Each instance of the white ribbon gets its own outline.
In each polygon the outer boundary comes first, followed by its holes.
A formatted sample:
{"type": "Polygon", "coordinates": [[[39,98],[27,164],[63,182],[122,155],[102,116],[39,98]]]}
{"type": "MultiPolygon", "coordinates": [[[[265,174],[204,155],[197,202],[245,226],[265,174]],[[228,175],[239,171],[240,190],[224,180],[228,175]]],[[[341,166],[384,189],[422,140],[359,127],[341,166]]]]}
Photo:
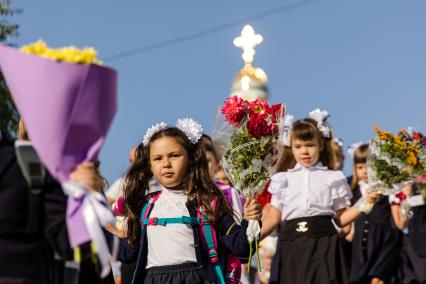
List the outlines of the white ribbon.
{"type": "Polygon", "coordinates": [[[248,240],[250,243],[254,241],[259,239],[259,235],[261,231],[259,222],[256,220],[248,220],[248,225],[246,233],[248,240]]]}
{"type": "Polygon", "coordinates": [[[354,143],[349,146],[347,151],[350,157],[353,158],[354,158],[355,152],[358,148],[364,145],[369,144],[369,142],[367,141],[360,141],[355,143],[354,143]]]}
{"type": "Polygon", "coordinates": [[[291,128],[295,118],[294,116],[290,114],[286,114],[284,119],[284,123],[282,131],[281,141],[284,146],[290,147],[291,145],[291,128]]]}
{"type": "MultiPolygon", "coordinates": [[[[68,181],[61,184],[66,195],[68,195],[72,198],[83,198],[82,205],[82,211],[87,229],[96,248],[99,260],[102,268],[100,276],[101,278],[105,278],[110,273],[109,248],[103,232],[102,228],[109,224],[114,224],[115,220],[113,213],[105,198],[101,193],[87,190],[84,185],[68,181]]],[[[113,258],[116,258],[119,243],[117,238],[114,235],[114,241],[112,253],[113,258]]]]}
{"type": "Polygon", "coordinates": [[[323,111],[318,108],[309,113],[309,117],[317,121],[317,126],[321,133],[324,138],[330,138],[331,136],[331,127],[326,123],[326,119],[329,117],[329,113],[326,111],[325,110],[323,111]]]}

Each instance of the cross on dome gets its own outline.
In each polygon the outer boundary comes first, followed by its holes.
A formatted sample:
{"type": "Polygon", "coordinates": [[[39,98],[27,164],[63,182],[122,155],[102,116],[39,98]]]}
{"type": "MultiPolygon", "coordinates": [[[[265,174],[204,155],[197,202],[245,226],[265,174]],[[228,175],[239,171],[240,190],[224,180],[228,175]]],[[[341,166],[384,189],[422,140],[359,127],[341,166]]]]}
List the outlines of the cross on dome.
{"type": "Polygon", "coordinates": [[[259,34],[255,34],[255,32],[251,25],[245,25],[241,32],[240,36],[234,39],[234,42],[233,42],[235,46],[243,49],[243,52],[242,57],[245,63],[246,64],[250,64],[253,62],[255,53],[255,47],[263,41],[263,37],[259,34]]]}

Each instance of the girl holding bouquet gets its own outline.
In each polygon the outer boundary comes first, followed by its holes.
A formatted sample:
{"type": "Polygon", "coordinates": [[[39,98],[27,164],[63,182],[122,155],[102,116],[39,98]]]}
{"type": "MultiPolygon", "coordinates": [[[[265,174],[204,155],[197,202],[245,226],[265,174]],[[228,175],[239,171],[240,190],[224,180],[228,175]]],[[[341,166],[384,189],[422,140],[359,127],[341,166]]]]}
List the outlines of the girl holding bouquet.
{"type": "Polygon", "coordinates": [[[270,213],[263,221],[261,237],[267,236],[283,221],[279,235],[280,263],[279,283],[348,283],[346,270],[338,236],[332,220],[340,227],[348,225],[365,211],[368,203],[374,204],[378,198],[378,194],[369,194],[354,206],[350,208],[350,201],[352,196],[344,175],[341,171],[334,171],[334,157],[331,146],[332,140],[331,128],[325,121],[328,116],[327,112],[316,110],[310,113],[310,118],[300,119],[290,126],[285,143],[285,149],[278,166],[278,172],[272,176],[269,190],[272,194],[270,213]]]}
{"type": "MultiPolygon", "coordinates": [[[[352,250],[350,280],[353,283],[390,283],[391,279],[396,276],[399,247],[399,233],[392,220],[393,218],[391,211],[390,198],[387,196],[381,196],[369,215],[363,215],[355,221],[352,226],[351,231],[347,237],[347,241],[352,241],[352,250]]],[[[353,194],[352,204],[356,203],[359,199],[368,194],[367,155],[368,157],[368,142],[352,147],[353,159],[353,174],[351,186],[353,194]]]]}
{"type": "Polygon", "coordinates": [[[402,241],[400,271],[400,283],[404,284],[415,283],[426,283],[426,205],[425,201],[426,191],[426,174],[423,174],[423,176],[419,177],[413,185],[409,185],[403,188],[401,192],[397,194],[394,202],[395,210],[401,219],[401,224],[397,227],[402,230],[402,241]],[[404,202],[408,203],[410,208],[405,207],[405,210],[410,211],[410,217],[408,221],[408,212],[401,214],[401,207],[404,207],[404,202]]]}
{"type": "Polygon", "coordinates": [[[131,166],[125,179],[124,196],[128,230],[126,239],[122,239],[119,260],[128,263],[138,260],[132,283],[224,283],[217,267],[217,253],[225,250],[243,259],[249,257],[250,247],[246,235],[248,219],[257,220],[261,218],[261,207],[253,200],[248,200],[244,207],[244,219],[240,225],[235,224],[230,207],[226,203],[220,189],[214,184],[209,174],[205,146],[201,139],[202,127],[192,119],[182,119],[177,122],[176,127],[169,127],[164,123],[160,123],[148,129],[142,143],[137,147],[135,163],[131,166]],[[150,179],[154,176],[162,186],[160,193],[148,194],[150,179]],[[213,250],[207,243],[208,230],[215,231],[217,244],[213,250]],[[203,216],[200,224],[199,215],[203,216]],[[205,249],[206,244],[210,249],[205,249]]]}

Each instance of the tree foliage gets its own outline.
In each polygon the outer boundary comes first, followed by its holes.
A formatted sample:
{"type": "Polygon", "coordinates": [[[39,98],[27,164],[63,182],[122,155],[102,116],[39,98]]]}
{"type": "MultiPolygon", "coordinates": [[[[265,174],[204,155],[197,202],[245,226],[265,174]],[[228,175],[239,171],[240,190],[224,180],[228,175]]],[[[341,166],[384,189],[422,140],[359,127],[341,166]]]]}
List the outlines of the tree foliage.
{"type": "MultiPolygon", "coordinates": [[[[15,138],[16,129],[19,118],[16,108],[6,84],[2,74],[0,72],[0,130],[2,134],[9,138],[15,138]]],[[[8,40],[18,36],[18,25],[10,22],[10,18],[17,14],[21,12],[21,11],[12,7],[12,0],[0,0],[0,42],[4,44],[9,44],[8,40]]]]}

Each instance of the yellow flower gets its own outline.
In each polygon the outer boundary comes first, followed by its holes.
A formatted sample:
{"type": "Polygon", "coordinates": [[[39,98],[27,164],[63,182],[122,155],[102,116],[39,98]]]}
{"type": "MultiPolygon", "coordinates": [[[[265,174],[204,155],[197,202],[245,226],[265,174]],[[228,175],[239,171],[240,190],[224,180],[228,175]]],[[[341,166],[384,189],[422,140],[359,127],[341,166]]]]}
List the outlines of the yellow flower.
{"type": "Polygon", "coordinates": [[[411,165],[415,166],[417,163],[417,158],[411,151],[408,155],[407,160],[407,162],[411,165]]]}
{"type": "Polygon", "coordinates": [[[103,63],[96,58],[97,54],[96,50],[90,47],[86,47],[82,49],[73,46],[65,47],[57,49],[52,49],[48,48],[45,42],[41,39],[36,42],[32,44],[24,46],[21,49],[23,52],[36,55],[54,60],[67,62],[71,63],[86,64],[96,64],[100,65],[103,63]]]}

